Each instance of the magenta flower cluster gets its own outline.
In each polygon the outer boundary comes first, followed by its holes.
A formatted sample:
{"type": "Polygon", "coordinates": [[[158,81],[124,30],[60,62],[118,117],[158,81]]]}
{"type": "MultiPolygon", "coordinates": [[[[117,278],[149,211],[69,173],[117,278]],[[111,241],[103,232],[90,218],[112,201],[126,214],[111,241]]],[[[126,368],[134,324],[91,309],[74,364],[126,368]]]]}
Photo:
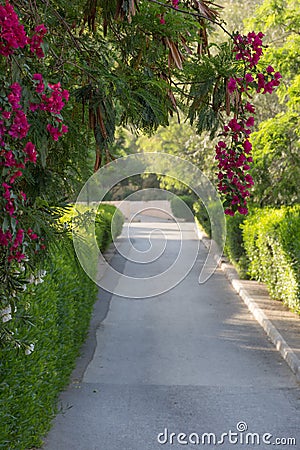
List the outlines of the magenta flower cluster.
{"type": "Polygon", "coordinates": [[[68,132],[68,127],[61,122],[60,114],[65,104],[69,99],[69,93],[67,90],[63,90],[60,83],[52,84],[48,83],[48,89],[51,93],[49,95],[45,94],[46,90],[45,84],[43,78],[41,74],[34,74],[33,79],[35,82],[35,90],[38,94],[42,94],[41,97],[41,101],[37,103],[30,103],[30,110],[34,112],[38,110],[47,112],[51,114],[54,120],[56,126],[49,123],[47,126],[47,130],[51,136],[54,141],[56,141],[64,134],[68,132]]]}
{"type": "MultiPolygon", "coordinates": [[[[31,228],[25,230],[22,221],[21,210],[29,204],[25,193],[20,189],[21,183],[17,183],[22,177],[28,164],[36,164],[38,155],[35,145],[28,138],[30,127],[26,111],[29,107],[30,112],[41,111],[49,115],[51,119],[46,128],[52,139],[56,141],[61,136],[68,131],[68,127],[62,123],[61,112],[69,96],[68,91],[62,89],[60,83],[55,84],[45,83],[41,74],[34,74],[32,78],[33,88],[38,101],[27,105],[22,95],[22,86],[16,82],[8,88],[6,97],[7,101],[0,108],[0,166],[2,173],[2,180],[0,188],[2,209],[5,219],[3,225],[0,229],[0,245],[6,249],[8,262],[16,261],[20,262],[26,258],[25,249],[30,247],[31,242],[35,251],[45,248],[43,241],[31,228]]],[[[10,4],[7,1],[5,5],[0,5],[0,54],[7,58],[19,48],[26,49],[29,45],[29,51],[39,58],[45,57],[42,48],[43,39],[47,31],[43,24],[36,27],[32,37],[28,37],[22,24],[20,24],[18,16],[10,4]]]]}
{"type": "Polygon", "coordinates": [[[254,105],[249,102],[253,91],[264,94],[273,92],[280,83],[281,74],[269,66],[262,72],[258,71],[257,66],[263,52],[262,33],[251,32],[246,36],[236,35],[234,49],[236,60],[242,60],[244,67],[244,77],[231,77],[227,83],[227,89],[234,105],[234,117],[223,127],[222,138],[216,146],[216,158],[218,162],[218,190],[225,196],[225,214],[233,216],[237,212],[244,214],[248,214],[247,200],[250,195],[250,189],[254,183],[252,177],[249,173],[253,159],[251,154],[252,146],[249,138],[255,123],[254,115],[255,111],[254,105]]]}
{"type": "Polygon", "coordinates": [[[32,37],[28,39],[28,43],[30,44],[30,48],[31,52],[35,54],[38,58],[42,58],[44,57],[44,53],[42,47],[43,39],[47,32],[47,30],[43,23],[40,25],[36,26],[34,31],[35,31],[32,37]]]}
{"type": "Polygon", "coordinates": [[[7,1],[5,5],[0,5],[0,54],[7,57],[13,53],[15,49],[23,48],[28,44],[30,45],[30,49],[37,57],[42,58],[44,55],[42,48],[42,44],[43,38],[47,32],[46,28],[43,24],[36,27],[32,36],[31,37],[27,36],[24,26],[19,22],[19,18],[11,4],[7,1]]]}
{"type": "Polygon", "coordinates": [[[238,34],[235,38],[235,45],[233,50],[236,54],[236,60],[243,60],[248,65],[250,69],[257,65],[263,53],[263,42],[264,34],[260,31],[257,35],[255,32],[251,32],[246,35],[242,35],[238,34]]]}
{"type": "Polygon", "coordinates": [[[22,107],[22,87],[17,83],[10,85],[10,93],[7,95],[8,103],[5,109],[0,108],[0,167],[2,167],[2,190],[4,213],[10,217],[9,221],[10,225],[4,229],[0,229],[0,245],[7,248],[8,252],[8,262],[15,260],[21,262],[26,256],[24,251],[26,238],[30,241],[36,241],[40,249],[44,248],[37,235],[30,233],[30,230],[25,231],[21,226],[19,217],[20,207],[26,205],[27,198],[25,193],[15,184],[18,179],[22,177],[27,164],[31,163],[35,164],[37,160],[37,152],[34,144],[30,141],[23,143],[28,135],[30,127],[25,113],[22,107]]]}

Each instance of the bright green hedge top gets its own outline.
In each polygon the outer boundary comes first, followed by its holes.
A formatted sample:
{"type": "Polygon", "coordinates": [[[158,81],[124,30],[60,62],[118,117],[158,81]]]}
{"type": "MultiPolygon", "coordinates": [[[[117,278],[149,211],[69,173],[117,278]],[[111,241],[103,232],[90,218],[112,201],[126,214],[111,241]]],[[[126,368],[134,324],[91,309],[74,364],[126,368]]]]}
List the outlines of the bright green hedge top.
{"type": "Polygon", "coordinates": [[[249,272],[252,277],[266,283],[269,289],[270,294],[273,298],[281,300],[294,311],[300,312],[300,204],[293,207],[283,207],[279,209],[266,208],[261,210],[256,210],[247,218],[242,226],[244,246],[249,260],[249,272]]]}

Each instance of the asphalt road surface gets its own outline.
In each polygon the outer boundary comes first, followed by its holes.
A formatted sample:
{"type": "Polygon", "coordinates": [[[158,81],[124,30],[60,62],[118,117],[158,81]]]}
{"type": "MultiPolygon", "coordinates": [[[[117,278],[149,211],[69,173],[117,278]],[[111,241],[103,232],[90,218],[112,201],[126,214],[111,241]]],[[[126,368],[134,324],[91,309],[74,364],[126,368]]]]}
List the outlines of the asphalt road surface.
{"type": "MultiPolygon", "coordinates": [[[[45,450],[146,450],[196,448],[242,449],[246,448],[269,449],[300,448],[300,388],[292,373],[232,288],[221,271],[217,270],[205,284],[198,285],[199,272],[208,252],[200,242],[195,263],[188,275],[174,288],[150,298],[127,298],[108,293],[101,289],[93,318],[91,334],[85,346],[71,385],[61,396],[62,411],[55,420],[52,429],[46,439],[45,450]],[[82,377],[76,382],[76,376],[82,377]]],[[[132,224],[130,242],[124,236],[119,242],[120,253],[116,253],[111,262],[115,269],[129,277],[144,278],[153,277],[153,283],[159,283],[155,276],[165,271],[171,265],[182,244],[193,252],[198,243],[192,222],[183,224],[184,233],[180,235],[174,223],[163,222],[142,222],[132,224]],[[152,233],[154,261],[146,260],[150,250],[149,232],[160,227],[165,237],[157,231],[152,233]],[[161,244],[162,252],[158,251],[161,244]]],[[[114,280],[116,286],[133,282],[121,275],[114,280]]],[[[186,267],[189,251],[185,251],[182,267],[186,267]]]]}

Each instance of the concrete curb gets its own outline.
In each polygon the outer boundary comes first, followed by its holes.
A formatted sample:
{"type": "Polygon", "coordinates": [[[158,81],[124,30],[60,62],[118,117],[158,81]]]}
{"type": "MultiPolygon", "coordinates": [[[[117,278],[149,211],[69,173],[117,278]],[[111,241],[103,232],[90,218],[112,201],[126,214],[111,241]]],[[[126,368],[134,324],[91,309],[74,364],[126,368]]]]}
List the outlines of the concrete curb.
{"type": "Polygon", "coordinates": [[[105,261],[104,263],[103,260],[99,258],[98,264],[97,277],[97,281],[100,281],[104,276],[107,269],[107,264],[109,264],[112,258],[116,252],[116,249],[114,243],[111,243],[102,255],[105,261]]]}
{"type": "MultiPolygon", "coordinates": [[[[251,295],[243,285],[237,272],[232,265],[217,258],[215,258],[217,261],[222,271],[223,271],[235,290],[244,302],[255,319],[259,323],[271,340],[296,377],[297,381],[300,381],[300,361],[298,357],[292,349],[284,339],[280,333],[263,311],[254,300],[251,295]]],[[[206,234],[199,228],[196,222],[196,231],[199,238],[208,249],[210,245],[210,240],[206,234]]]]}

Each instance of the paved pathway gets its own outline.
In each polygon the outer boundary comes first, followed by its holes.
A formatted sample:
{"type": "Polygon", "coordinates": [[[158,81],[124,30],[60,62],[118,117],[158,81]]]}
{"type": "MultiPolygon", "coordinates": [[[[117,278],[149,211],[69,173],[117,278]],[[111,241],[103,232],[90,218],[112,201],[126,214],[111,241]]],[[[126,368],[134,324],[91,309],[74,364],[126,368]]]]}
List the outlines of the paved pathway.
{"type": "MultiPolygon", "coordinates": [[[[214,448],[214,440],[219,441],[215,446],[226,449],[261,448],[300,448],[300,389],[294,376],[233,289],[222,272],[218,270],[203,286],[198,284],[199,271],[208,251],[201,243],[194,267],[186,278],[172,290],[148,299],[131,299],[112,295],[100,290],[100,300],[96,305],[89,339],[85,345],[71,384],[61,397],[63,413],[58,415],[46,440],[44,450],[156,450],[162,448],[214,448]],[[295,438],[298,445],[273,445],[276,438],[295,438]],[[246,439],[260,441],[260,445],[245,445],[246,439]],[[203,433],[216,434],[204,437],[203,433]],[[243,432],[243,425],[249,431],[243,432]]],[[[166,249],[156,263],[143,264],[126,261],[118,252],[111,261],[115,268],[130,276],[141,277],[153,276],[171,263],[178,249],[180,238],[171,222],[150,223],[134,223],[133,243],[142,252],[149,247],[148,233],[153,228],[161,227],[168,238],[166,249]]],[[[186,224],[185,245],[195,246],[197,240],[192,224],[186,224]]],[[[125,281],[116,279],[116,285],[125,281]]]]}

